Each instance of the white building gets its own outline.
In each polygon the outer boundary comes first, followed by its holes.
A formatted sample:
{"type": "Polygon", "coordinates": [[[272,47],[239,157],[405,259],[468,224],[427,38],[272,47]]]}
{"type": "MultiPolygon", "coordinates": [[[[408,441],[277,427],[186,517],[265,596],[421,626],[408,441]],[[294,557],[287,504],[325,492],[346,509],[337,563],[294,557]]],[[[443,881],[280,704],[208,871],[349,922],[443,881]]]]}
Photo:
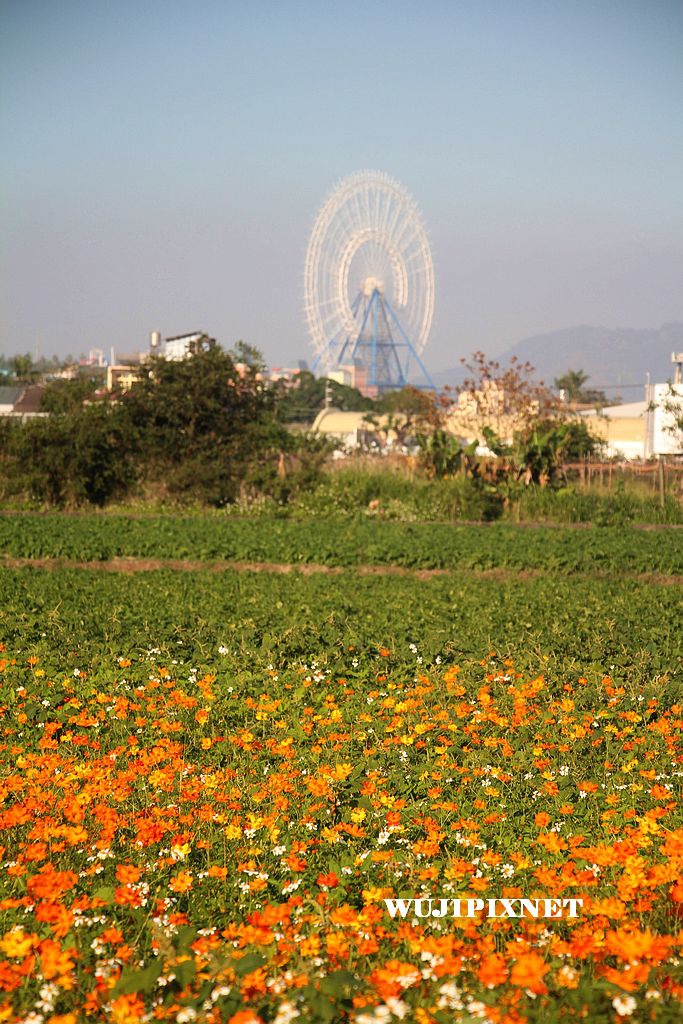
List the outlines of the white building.
{"type": "Polygon", "coordinates": [[[163,354],[167,360],[179,361],[185,359],[190,353],[192,346],[206,336],[203,332],[195,332],[193,333],[167,338],[165,340],[163,354]]]}
{"type": "Polygon", "coordinates": [[[670,384],[656,384],[648,388],[649,396],[645,442],[645,457],[679,454],[683,454],[683,431],[676,429],[676,419],[683,419],[683,384],[679,383],[670,384]]]}

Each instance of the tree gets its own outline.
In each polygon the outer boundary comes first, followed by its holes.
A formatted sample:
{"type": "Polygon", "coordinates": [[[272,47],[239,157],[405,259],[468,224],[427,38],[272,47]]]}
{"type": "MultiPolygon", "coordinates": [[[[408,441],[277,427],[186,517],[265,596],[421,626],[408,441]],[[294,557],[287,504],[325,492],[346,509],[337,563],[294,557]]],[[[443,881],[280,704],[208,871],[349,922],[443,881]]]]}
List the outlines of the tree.
{"type": "Polygon", "coordinates": [[[563,463],[595,454],[601,442],[591,434],[587,424],[583,421],[561,421],[557,419],[537,420],[525,430],[516,435],[511,450],[512,462],[518,478],[528,485],[533,483],[545,487],[564,480],[563,463]]]}
{"type": "Polygon", "coordinates": [[[40,373],[34,365],[31,355],[27,354],[14,356],[10,361],[10,369],[17,382],[23,384],[29,384],[34,383],[39,379],[40,373]]]}
{"type": "Polygon", "coordinates": [[[266,368],[266,364],[260,351],[254,346],[241,340],[240,339],[228,353],[235,364],[241,363],[246,365],[257,372],[263,372],[266,368]]]}
{"type": "Polygon", "coordinates": [[[513,357],[507,367],[486,358],[482,352],[475,352],[469,362],[463,360],[470,374],[457,391],[457,404],[450,403],[445,396],[433,399],[431,417],[424,420],[426,428],[419,437],[422,450],[422,461],[431,476],[449,476],[459,472],[503,492],[517,486],[517,481],[544,486],[558,482],[562,477],[562,461],[594,452],[598,444],[585,425],[566,418],[566,411],[556,397],[542,382],[535,379],[533,367],[513,357]],[[478,457],[479,440],[471,440],[473,435],[483,439],[490,455],[478,457]],[[470,443],[458,438],[458,433],[468,436],[470,443]]]}
{"type": "Polygon", "coordinates": [[[422,391],[411,386],[407,386],[400,390],[385,392],[373,404],[374,408],[365,415],[365,420],[385,442],[392,433],[398,446],[404,446],[412,439],[417,441],[418,435],[429,434],[432,428],[436,428],[438,418],[435,407],[437,400],[433,393],[422,391]]]}
{"type": "Polygon", "coordinates": [[[34,500],[59,506],[88,502],[100,506],[115,497],[124,496],[136,477],[130,435],[120,409],[103,403],[91,407],[74,406],[68,411],[14,425],[2,438],[1,447],[10,489],[27,493],[34,500]]]}
{"type": "Polygon", "coordinates": [[[72,380],[57,380],[47,386],[42,396],[40,410],[54,414],[71,412],[81,407],[85,401],[93,399],[101,381],[95,378],[81,374],[72,380]]]}
{"type": "Polygon", "coordinates": [[[122,496],[136,483],[152,485],[157,493],[220,505],[236,499],[244,489],[272,494],[281,500],[316,473],[324,454],[324,446],[287,431],[274,414],[274,397],[261,379],[257,357],[248,365],[237,362],[209,338],[184,360],[170,361],[158,356],[141,366],[141,380],[129,391],[114,398],[90,394],[90,401],[84,403],[84,382],[76,380],[49,390],[50,417],[12,425],[12,429],[0,431],[0,454],[5,472],[15,490],[53,504],[104,503],[114,496],[122,496]]]}
{"type": "Polygon", "coordinates": [[[569,370],[563,376],[554,379],[554,384],[557,389],[564,392],[567,401],[571,403],[602,405],[607,404],[607,398],[602,390],[588,389],[584,387],[590,376],[582,370],[569,370]]]}
{"type": "Polygon", "coordinates": [[[375,408],[375,403],[353,388],[325,378],[316,378],[312,372],[304,370],[298,373],[294,381],[277,381],[270,387],[274,398],[277,417],[282,423],[312,423],[325,404],[327,396],[333,407],[342,411],[367,411],[375,408]]]}
{"type": "Polygon", "coordinates": [[[131,433],[139,438],[140,457],[147,478],[163,482],[168,491],[178,494],[193,492],[215,504],[221,504],[235,497],[250,465],[287,449],[291,437],[274,419],[272,398],[254,365],[238,366],[230,354],[215,345],[198,348],[186,359],[173,361],[157,356],[141,367],[141,380],[121,401],[131,426],[131,433]]]}
{"type": "Polygon", "coordinates": [[[459,417],[476,429],[486,425],[502,437],[511,437],[515,432],[525,429],[535,421],[559,414],[560,406],[558,399],[544,383],[535,378],[535,368],[528,362],[523,363],[513,355],[508,366],[503,366],[496,360],[487,359],[481,351],[475,351],[469,361],[461,359],[468,373],[468,378],[456,389],[459,417]]]}

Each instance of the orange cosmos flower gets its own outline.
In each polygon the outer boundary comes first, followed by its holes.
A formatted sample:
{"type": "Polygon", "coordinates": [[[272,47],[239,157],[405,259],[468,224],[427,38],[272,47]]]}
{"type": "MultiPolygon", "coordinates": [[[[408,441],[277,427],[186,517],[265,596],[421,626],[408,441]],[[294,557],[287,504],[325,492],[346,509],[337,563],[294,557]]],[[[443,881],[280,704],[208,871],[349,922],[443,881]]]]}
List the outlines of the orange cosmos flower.
{"type": "Polygon", "coordinates": [[[493,953],[483,961],[478,970],[477,975],[482,984],[487,987],[492,988],[505,982],[508,973],[505,959],[502,954],[493,953]]]}
{"type": "Polygon", "coordinates": [[[115,888],[114,899],[117,904],[122,905],[127,905],[135,908],[142,906],[142,897],[140,893],[135,890],[132,886],[126,885],[115,888]]]}
{"type": "Polygon", "coordinates": [[[126,864],[121,864],[117,866],[116,873],[116,879],[123,884],[132,884],[138,881],[141,873],[139,868],[135,866],[126,864]]]}
{"type": "Polygon", "coordinates": [[[348,942],[341,933],[331,933],[326,936],[325,941],[327,952],[331,959],[335,959],[339,961],[346,960],[349,956],[350,951],[348,942]]]}
{"type": "Polygon", "coordinates": [[[417,982],[421,979],[421,975],[417,968],[411,964],[395,960],[391,960],[372,972],[369,977],[370,982],[384,1000],[401,995],[404,990],[417,982]]]}
{"type": "Polygon", "coordinates": [[[541,845],[549,852],[555,853],[564,850],[568,848],[568,843],[555,832],[547,832],[540,835],[537,841],[541,845]]]}
{"type": "Polygon", "coordinates": [[[298,856],[298,855],[292,852],[286,857],[286,862],[290,869],[295,872],[301,872],[305,870],[306,866],[306,861],[298,856]]]}
{"type": "Polygon", "coordinates": [[[346,927],[357,925],[358,914],[349,904],[344,904],[334,910],[330,915],[330,919],[332,923],[346,927]]]}
{"type": "Polygon", "coordinates": [[[317,875],[316,883],[320,886],[324,886],[328,888],[334,888],[338,886],[339,880],[334,872],[328,872],[330,873],[317,875]]]}
{"type": "Polygon", "coordinates": [[[624,902],[615,897],[606,897],[601,900],[592,901],[587,908],[588,912],[593,916],[604,916],[614,920],[618,920],[622,918],[626,911],[626,906],[624,902]]]}
{"type": "Polygon", "coordinates": [[[7,957],[21,959],[26,957],[38,940],[37,934],[28,934],[19,926],[18,926],[6,933],[0,941],[0,948],[7,957]]]}
{"type": "Polygon", "coordinates": [[[647,964],[633,965],[629,964],[622,970],[609,967],[599,967],[599,974],[610,982],[629,992],[633,992],[637,990],[639,986],[646,982],[650,973],[650,968],[647,964]]]}
{"type": "Polygon", "coordinates": [[[111,1019],[114,1024],[138,1024],[145,1012],[145,1007],[142,998],[138,995],[132,994],[130,995],[122,995],[113,1001],[111,1009],[111,1019]]]}
{"type": "Polygon", "coordinates": [[[579,972],[574,968],[566,964],[561,967],[557,973],[556,978],[557,983],[562,987],[569,989],[576,989],[578,986],[580,978],[579,972]]]}
{"type": "Polygon", "coordinates": [[[74,915],[67,907],[62,904],[51,902],[42,902],[37,907],[35,911],[35,916],[36,920],[47,923],[57,938],[64,938],[69,932],[74,920],[74,915]]]}
{"type": "Polygon", "coordinates": [[[326,780],[313,777],[306,780],[306,787],[313,796],[322,796],[327,795],[331,792],[329,784],[326,780]]]}
{"type": "Polygon", "coordinates": [[[677,882],[669,891],[672,900],[679,903],[683,902],[683,882],[677,882]]]}
{"type": "Polygon", "coordinates": [[[28,880],[27,891],[32,897],[40,899],[57,900],[77,883],[77,875],[71,871],[56,871],[51,864],[46,864],[39,872],[28,880]]]}
{"type": "Polygon", "coordinates": [[[74,964],[72,957],[77,951],[72,948],[63,951],[60,944],[51,939],[45,939],[40,943],[39,948],[41,963],[41,971],[46,980],[57,979],[56,983],[62,988],[72,988],[72,980],[69,976],[73,970],[74,964]]]}
{"type": "Polygon", "coordinates": [[[512,984],[536,994],[545,994],[547,989],[542,979],[549,969],[543,958],[535,952],[530,952],[521,956],[512,967],[510,978],[512,984]]]}
{"type": "Polygon", "coordinates": [[[172,891],[179,893],[183,893],[187,891],[192,887],[193,881],[193,876],[188,872],[181,871],[170,880],[169,885],[172,891]]]}

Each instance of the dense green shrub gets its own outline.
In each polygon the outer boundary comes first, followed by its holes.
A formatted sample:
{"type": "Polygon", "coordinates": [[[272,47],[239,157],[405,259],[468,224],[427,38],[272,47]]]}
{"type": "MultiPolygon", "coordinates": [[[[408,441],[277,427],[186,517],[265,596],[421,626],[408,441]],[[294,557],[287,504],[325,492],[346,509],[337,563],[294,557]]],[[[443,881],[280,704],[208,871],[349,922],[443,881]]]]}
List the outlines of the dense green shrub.
{"type": "Polygon", "coordinates": [[[100,507],[113,499],[127,494],[135,478],[133,451],[128,427],[118,409],[102,404],[77,408],[67,414],[60,414],[13,425],[2,437],[2,448],[6,470],[4,483],[5,493],[24,493],[34,501],[57,506],[87,502],[100,507]]]}
{"type": "Polygon", "coordinates": [[[49,416],[4,427],[0,433],[0,456],[4,465],[4,496],[21,495],[36,503],[58,506],[88,504],[101,506],[113,500],[132,496],[136,488],[161,498],[220,506],[236,500],[246,487],[285,500],[300,486],[314,482],[325,446],[302,435],[291,434],[275,417],[273,394],[262,384],[257,367],[241,363],[214,344],[199,348],[183,361],[154,359],[140,368],[141,380],[126,394],[83,402],[83,387],[50,389],[48,396],[49,416]],[[287,459],[296,459],[288,474],[287,459]]]}

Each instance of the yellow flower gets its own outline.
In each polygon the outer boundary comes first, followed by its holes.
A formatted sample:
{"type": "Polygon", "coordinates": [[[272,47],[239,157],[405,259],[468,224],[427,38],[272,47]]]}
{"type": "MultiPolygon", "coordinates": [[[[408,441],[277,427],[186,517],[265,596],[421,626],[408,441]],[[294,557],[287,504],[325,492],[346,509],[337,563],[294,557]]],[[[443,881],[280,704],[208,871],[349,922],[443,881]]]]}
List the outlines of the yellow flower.
{"type": "Polygon", "coordinates": [[[8,957],[22,959],[28,955],[34,944],[34,936],[28,934],[20,927],[16,927],[10,931],[6,933],[0,941],[0,947],[8,957]]]}
{"type": "Polygon", "coordinates": [[[375,887],[371,887],[362,891],[363,900],[367,903],[372,902],[378,902],[384,899],[386,896],[391,894],[391,890],[387,888],[375,887]]]}
{"type": "Polygon", "coordinates": [[[190,844],[186,843],[181,845],[177,844],[171,847],[171,855],[174,860],[185,860],[189,854],[191,849],[190,844]]]}

